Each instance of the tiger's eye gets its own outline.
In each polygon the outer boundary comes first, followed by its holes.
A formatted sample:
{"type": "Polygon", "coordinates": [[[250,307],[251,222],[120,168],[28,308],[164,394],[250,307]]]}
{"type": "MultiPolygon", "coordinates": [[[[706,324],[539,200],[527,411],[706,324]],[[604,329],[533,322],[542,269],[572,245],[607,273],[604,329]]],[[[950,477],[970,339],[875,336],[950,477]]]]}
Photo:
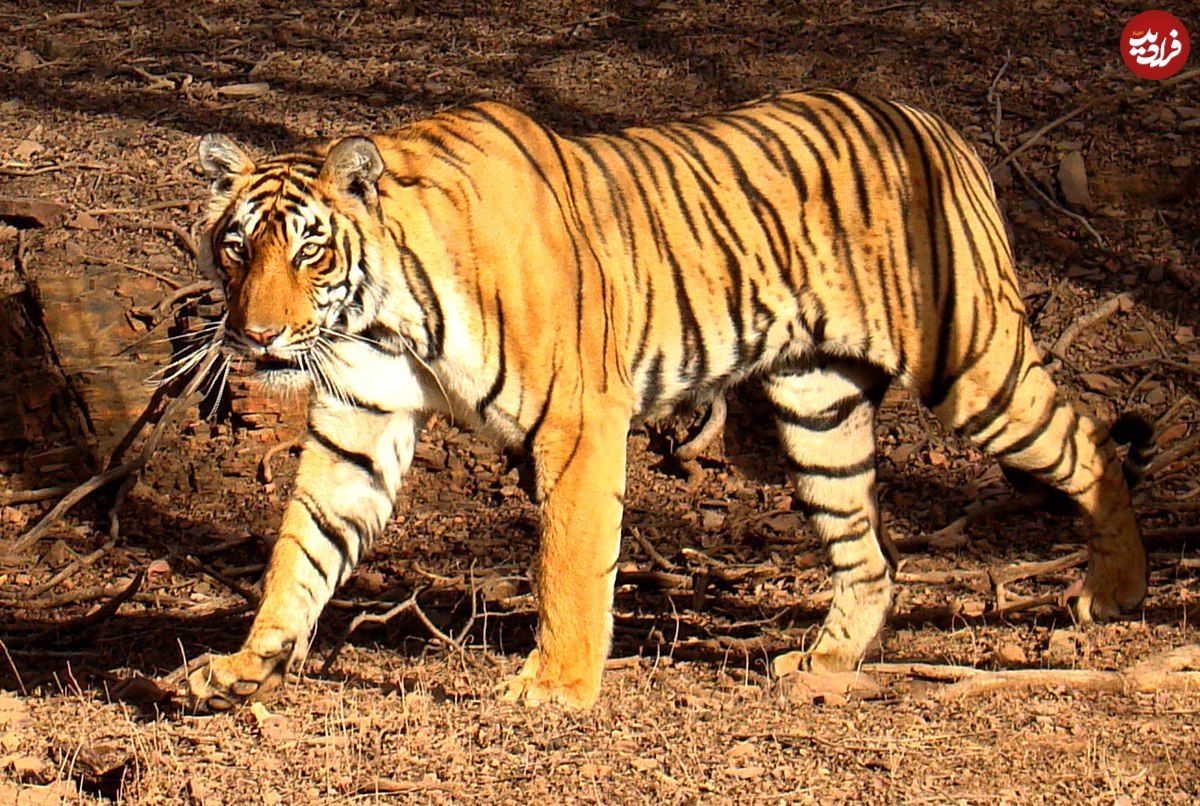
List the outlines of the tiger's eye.
{"type": "Polygon", "coordinates": [[[231,261],[237,263],[244,262],[245,256],[245,244],[240,241],[232,241],[226,241],[223,245],[223,250],[226,257],[231,261]]]}
{"type": "Polygon", "coordinates": [[[297,258],[301,260],[308,260],[317,256],[322,250],[322,246],[315,242],[310,242],[303,245],[297,254],[297,258]]]}

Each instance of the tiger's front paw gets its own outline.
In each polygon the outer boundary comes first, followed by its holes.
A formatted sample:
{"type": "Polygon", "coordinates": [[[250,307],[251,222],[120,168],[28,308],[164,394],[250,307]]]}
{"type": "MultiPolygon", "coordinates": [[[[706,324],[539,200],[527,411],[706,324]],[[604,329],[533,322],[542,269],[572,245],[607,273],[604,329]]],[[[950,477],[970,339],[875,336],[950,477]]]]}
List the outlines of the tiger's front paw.
{"type": "Polygon", "coordinates": [[[598,698],[600,686],[600,673],[591,674],[585,669],[579,675],[551,674],[548,665],[542,663],[539,651],[535,649],[529,655],[520,672],[499,685],[496,690],[502,700],[509,702],[519,702],[532,708],[547,703],[555,703],[582,710],[591,707],[598,698]]]}
{"type": "Polygon", "coordinates": [[[266,657],[246,650],[231,655],[214,657],[187,677],[184,698],[187,707],[197,713],[215,713],[227,711],[238,705],[261,698],[281,683],[287,668],[288,654],[284,653],[266,657]]]}

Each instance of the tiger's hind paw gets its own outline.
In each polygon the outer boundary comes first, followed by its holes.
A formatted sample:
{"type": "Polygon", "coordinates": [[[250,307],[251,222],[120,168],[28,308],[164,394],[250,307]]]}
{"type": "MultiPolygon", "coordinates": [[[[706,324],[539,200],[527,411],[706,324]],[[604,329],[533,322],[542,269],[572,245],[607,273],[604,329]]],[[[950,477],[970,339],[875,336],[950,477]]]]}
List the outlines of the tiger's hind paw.
{"type": "Polygon", "coordinates": [[[599,697],[599,677],[594,681],[582,679],[567,681],[556,679],[548,674],[540,660],[539,650],[534,649],[518,673],[496,686],[495,691],[504,702],[518,702],[530,707],[553,703],[579,709],[590,708],[599,697]]]}
{"type": "Polygon", "coordinates": [[[1101,555],[1094,555],[1084,580],[1078,582],[1065,592],[1064,598],[1074,599],[1073,608],[1077,619],[1082,623],[1112,621],[1136,609],[1146,597],[1148,589],[1145,554],[1131,557],[1126,562],[1118,563],[1101,555]]]}

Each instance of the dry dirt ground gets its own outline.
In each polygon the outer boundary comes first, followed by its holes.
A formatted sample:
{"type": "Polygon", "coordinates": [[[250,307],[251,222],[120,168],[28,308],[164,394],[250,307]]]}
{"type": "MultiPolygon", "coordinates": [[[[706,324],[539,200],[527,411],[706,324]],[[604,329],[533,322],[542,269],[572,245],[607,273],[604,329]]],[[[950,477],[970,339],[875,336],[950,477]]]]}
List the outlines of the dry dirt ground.
{"type": "MultiPolygon", "coordinates": [[[[191,416],[167,438],[123,508],[115,545],[102,506],[80,507],[31,550],[5,556],[0,571],[0,803],[116,800],[135,803],[550,802],[1196,802],[1200,795],[1200,692],[1097,693],[1069,683],[957,695],[946,683],[868,666],[875,689],[816,693],[772,678],[769,659],[804,642],[821,615],[828,582],[817,543],[792,504],[770,431],[750,390],[734,393],[728,430],[693,481],[656,466],[669,430],[635,431],[613,657],[600,704],[587,714],[500,705],[488,692],[530,646],[535,513],[499,454],[445,423],[431,424],[388,534],[327,613],[303,676],[261,710],[201,719],[155,704],[154,679],[201,652],[232,650],[244,633],[264,553],[285,502],[295,456],[277,455],[271,484],[257,472],[262,453],[295,425],[260,433],[191,416]],[[362,625],[328,663],[355,614],[382,612],[413,594],[435,628],[462,637],[459,649],[436,637],[411,608],[385,625],[362,625]],[[137,594],[117,600],[141,570],[137,594]]],[[[1196,332],[1200,215],[1197,195],[1200,82],[1184,82],[1144,98],[1117,55],[1117,35],[1140,3],[577,2],[329,2],[119,0],[102,3],[0,2],[0,196],[49,196],[70,208],[66,225],[25,233],[25,269],[42,284],[102,268],[118,279],[94,292],[116,312],[111,330],[128,343],[143,333],[120,309],[150,303],[194,272],[177,234],[145,223],[191,224],[204,192],[192,150],[198,134],[216,129],[268,152],[304,139],[386,128],[455,104],[489,98],[513,103],[572,133],[705,111],[788,87],[837,86],[908,100],[948,117],[992,163],[1060,114],[1099,101],[1036,141],[996,181],[1014,232],[1028,307],[1043,346],[1122,292],[1131,296],[1064,346],[1054,373],[1080,406],[1107,420],[1128,406],[1158,417],[1163,460],[1136,500],[1153,557],[1146,605],[1124,623],[1079,628],[1053,599],[1083,571],[1069,563],[1006,587],[1007,598],[1040,597],[1000,613],[989,571],[1070,555],[1080,547],[1070,519],[1041,511],[1006,512],[956,528],[958,517],[1014,498],[994,463],[940,431],[905,394],[890,395],[879,429],[883,503],[895,535],[908,541],[895,616],[869,662],[919,661],[1000,669],[1116,670],[1195,640],[1200,490],[1191,439],[1200,429],[1196,332]],[[1080,153],[1093,197],[1082,222],[1049,207],[1038,191],[1062,202],[1080,176],[1059,163],[1080,153]]],[[[49,504],[5,506],[0,541],[17,537],[49,504]]],[[[1171,9],[1200,33],[1197,5],[1179,2],[1171,9]]],[[[15,231],[4,229],[0,251],[11,273],[15,231]]],[[[33,483],[11,468],[0,483],[11,492],[33,483]]]]}

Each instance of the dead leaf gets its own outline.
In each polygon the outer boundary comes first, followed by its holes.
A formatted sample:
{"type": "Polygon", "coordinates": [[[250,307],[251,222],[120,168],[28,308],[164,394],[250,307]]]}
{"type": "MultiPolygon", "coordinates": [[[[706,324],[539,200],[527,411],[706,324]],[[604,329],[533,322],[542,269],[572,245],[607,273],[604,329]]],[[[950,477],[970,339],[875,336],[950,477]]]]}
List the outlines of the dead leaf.
{"type": "Polygon", "coordinates": [[[146,575],[149,580],[159,582],[169,580],[172,574],[172,569],[168,561],[164,559],[158,559],[151,562],[146,569],[146,575]]]}
{"type": "Polygon", "coordinates": [[[643,757],[635,757],[630,760],[631,767],[640,772],[647,772],[660,766],[660,762],[655,759],[643,757]]]}
{"type": "Polygon", "coordinates": [[[136,675],[121,683],[111,691],[113,697],[120,701],[137,705],[149,705],[164,702],[172,697],[173,692],[163,687],[158,682],[140,675],[136,675]]]}
{"type": "Polygon", "coordinates": [[[227,85],[216,89],[216,93],[221,96],[228,98],[243,99],[261,96],[270,92],[270,86],[265,82],[252,82],[227,85]]]}
{"type": "Polygon", "coordinates": [[[802,669],[805,653],[797,651],[783,653],[773,659],[771,665],[773,676],[777,678],[782,678],[800,671],[802,669]]]}
{"type": "Polygon", "coordinates": [[[75,554],[67,545],[63,540],[56,540],[45,553],[42,558],[42,563],[49,568],[58,568],[77,558],[75,554]]]}
{"type": "Polygon", "coordinates": [[[1052,632],[1049,638],[1048,644],[1043,656],[1044,660],[1051,666],[1061,666],[1073,663],[1077,658],[1080,635],[1076,631],[1059,629],[1052,632]]]}
{"type": "Polygon", "coordinates": [[[279,744],[297,740],[297,734],[291,729],[288,719],[284,716],[271,714],[264,704],[256,700],[249,708],[263,739],[269,742],[279,744]]]}
{"type": "Polygon", "coordinates": [[[754,757],[757,753],[757,749],[753,743],[749,741],[738,741],[729,750],[727,754],[727,758],[732,761],[739,761],[754,757]]]}
{"type": "Polygon", "coordinates": [[[208,801],[209,794],[206,786],[195,778],[188,777],[185,787],[185,793],[190,806],[204,806],[208,801]]]}
{"type": "Polygon", "coordinates": [[[353,579],[356,587],[366,593],[373,594],[378,594],[386,587],[386,578],[381,572],[375,571],[362,571],[355,574],[353,579]]]}
{"type": "Polygon", "coordinates": [[[613,769],[610,765],[591,763],[585,763],[579,767],[578,773],[585,778],[607,778],[612,774],[613,769]]]}
{"type": "Polygon", "coordinates": [[[41,198],[0,198],[0,218],[19,226],[51,227],[59,225],[67,212],[67,208],[60,203],[41,198]]]}
{"type": "Polygon", "coordinates": [[[1111,378],[1105,375],[1097,373],[1085,373],[1079,376],[1079,381],[1087,390],[1108,395],[1115,394],[1120,388],[1120,384],[1115,381],[1111,378]]]}
{"type": "Polygon", "coordinates": [[[1071,151],[1064,155],[1060,163],[1058,171],[1058,179],[1064,198],[1069,205],[1086,209],[1090,209],[1093,203],[1088,187],[1088,181],[1085,163],[1082,153],[1078,151],[1071,151]]]}
{"type": "Polygon", "coordinates": [[[27,162],[35,155],[44,150],[44,147],[36,141],[26,139],[19,142],[13,150],[12,155],[14,159],[27,162]]]}
{"type": "Polygon", "coordinates": [[[730,776],[744,780],[762,777],[766,771],[764,767],[758,766],[749,766],[745,767],[740,767],[730,768],[726,770],[730,776]]]}
{"type": "Polygon", "coordinates": [[[1186,436],[1188,431],[1189,425],[1185,422],[1178,422],[1161,429],[1155,436],[1155,440],[1158,445],[1169,445],[1186,436]]]}
{"type": "Polygon", "coordinates": [[[48,767],[47,761],[31,755],[15,753],[0,758],[0,768],[9,771],[19,778],[38,776],[48,767]]]}
{"type": "Polygon", "coordinates": [[[30,50],[25,49],[21,49],[16,52],[11,63],[14,68],[20,70],[31,69],[40,65],[40,60],[36,53],[30,50]]]}
{"type": "Polygon", "coordinates": [[[27,707],[24,701],[12,694],[5,692],[0,692],[0,728],[20,723],[27,714],[27,707]]]}

